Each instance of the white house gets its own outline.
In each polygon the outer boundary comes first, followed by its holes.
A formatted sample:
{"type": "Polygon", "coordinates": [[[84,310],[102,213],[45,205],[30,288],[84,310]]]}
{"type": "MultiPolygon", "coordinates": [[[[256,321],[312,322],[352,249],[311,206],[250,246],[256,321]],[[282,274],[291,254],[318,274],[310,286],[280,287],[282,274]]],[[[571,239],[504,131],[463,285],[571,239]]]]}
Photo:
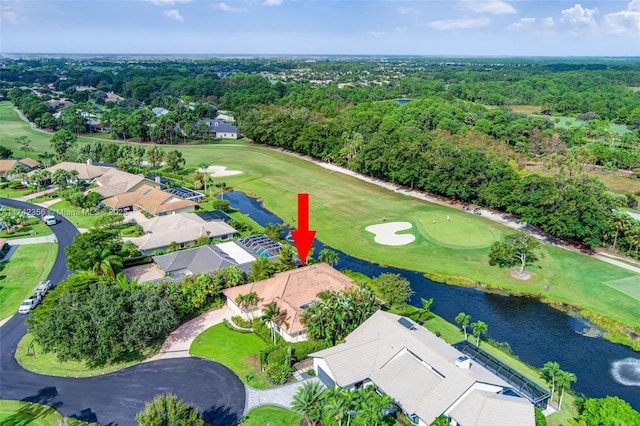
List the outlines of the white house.
{"type": "Polygon", "coordinates": [[[355,330],[339,345],[311,354],[315,371],[322,382],[329,387],[337,386],[347,389],[371,385],[392,398],[396,404],[415,425],[429,425],[441,415],[446,416],[452,426],[535,426],[534,405],[526,399],[518,396],[505,381],[473,361],[429,331],[406,318],[379,310],[355,330]]]}

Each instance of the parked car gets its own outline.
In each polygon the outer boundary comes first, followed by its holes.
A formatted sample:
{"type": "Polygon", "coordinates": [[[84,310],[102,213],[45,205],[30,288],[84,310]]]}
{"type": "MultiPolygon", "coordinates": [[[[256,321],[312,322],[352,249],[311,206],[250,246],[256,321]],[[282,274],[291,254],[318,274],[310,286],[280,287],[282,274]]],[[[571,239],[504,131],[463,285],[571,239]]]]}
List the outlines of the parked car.
{"type": "Polygon", "coordinates": [[[35,294],[34,295],[30,297],[30,298],[23,301],[18,310],[19,315],[20,314],[27,314],[32,310],[40,303],[41,299],[40,295],[35,294]]]}
{"type": "Polygon", "coordinates": [[[462,210],[467,211],[471,210],[470,209],[470,208],[467,204],[463,204],[462,209],[462,210]]]}
{"type": "Polygon", "coordinates": [[[57,219],[52,215],[47,215],[43,217],[43,220],[45,224],[51,226],[51,225],[55,225],[57,223],[57,219]]]}
{"type": "Polygon", "coordinates": [[[474,209],[473,214],[478,215],[482,215],[481,210],[479,208],[475,208],[477,209],[474,209]]]}

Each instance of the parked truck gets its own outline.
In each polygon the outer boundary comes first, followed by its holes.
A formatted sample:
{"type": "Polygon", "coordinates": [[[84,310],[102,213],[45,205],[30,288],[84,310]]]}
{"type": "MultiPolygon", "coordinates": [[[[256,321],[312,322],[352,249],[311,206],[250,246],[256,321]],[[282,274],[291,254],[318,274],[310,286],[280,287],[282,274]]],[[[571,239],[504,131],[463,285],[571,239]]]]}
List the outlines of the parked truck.
{"type": "Polygon", "coordinates": [[[18,310],[18,313],[23,314],[27,314],[33,309],[40,303],[42,299],[40,295],[34,293],[30,298],[23,301],[18,310]]]}
{"type": "Polygon", "coordinates": [[[50,280],[45,280],[47,281],[42,281],[36,286],[34,290],[34,294],[36,294],[43,298],[51,288],[51,284],[50,280]]]}

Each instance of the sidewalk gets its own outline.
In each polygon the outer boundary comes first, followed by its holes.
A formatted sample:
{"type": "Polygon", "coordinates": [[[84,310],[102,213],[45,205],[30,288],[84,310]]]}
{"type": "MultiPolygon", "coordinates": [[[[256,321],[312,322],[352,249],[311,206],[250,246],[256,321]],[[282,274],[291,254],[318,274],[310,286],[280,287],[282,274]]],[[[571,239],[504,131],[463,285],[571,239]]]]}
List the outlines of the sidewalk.
{"type": "Polygon", "coordinates": [[[23,201],[25,202],[31,199],[36,198],[49,193],[55,192],[58,188],[51,188],[46,190],[45,190],[26,195],[22,197],[16,198],[17,201],[23,201]]]}
{"type": "Polygon", "coordinates": [[[189,349],[192,343],[199,334],[212,326],[223,322],[224,319],[230,320],[234,314],[228,306],[224,305],[224,307],[209,311],[183,324],[173,331],[165,341],[162,346],[159,354],[145,361],[146,362],[162,359],[189,357],[189,349]]]}

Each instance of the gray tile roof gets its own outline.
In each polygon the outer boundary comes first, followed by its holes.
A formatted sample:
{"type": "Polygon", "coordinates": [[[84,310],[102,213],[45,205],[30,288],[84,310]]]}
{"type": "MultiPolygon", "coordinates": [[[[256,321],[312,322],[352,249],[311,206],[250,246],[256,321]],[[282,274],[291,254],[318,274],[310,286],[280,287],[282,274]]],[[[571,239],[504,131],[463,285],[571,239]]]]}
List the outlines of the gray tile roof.
{"type": "Polygon", "coordinates": [[[237,127],[231,124],[227,123],[223,120],[219,119],[212,120],[200,120],[195,123],[196,127],[200,122],[204,123],[208,125],[210,131],[218,133],[237,133],[239,132],[237,127]]]}
{"type": "Polygon", "coordinates": [[[178,251],[163,255],[153,257],[154,262],[166,273],[189,273],[193,274],[202,273],[208,273],[231,266],[237,266],[245,272],[249,272],[251,263],[238,264],[235,260],[222,250],[214,245],[206,245],[200,247],[178,251]]]}

